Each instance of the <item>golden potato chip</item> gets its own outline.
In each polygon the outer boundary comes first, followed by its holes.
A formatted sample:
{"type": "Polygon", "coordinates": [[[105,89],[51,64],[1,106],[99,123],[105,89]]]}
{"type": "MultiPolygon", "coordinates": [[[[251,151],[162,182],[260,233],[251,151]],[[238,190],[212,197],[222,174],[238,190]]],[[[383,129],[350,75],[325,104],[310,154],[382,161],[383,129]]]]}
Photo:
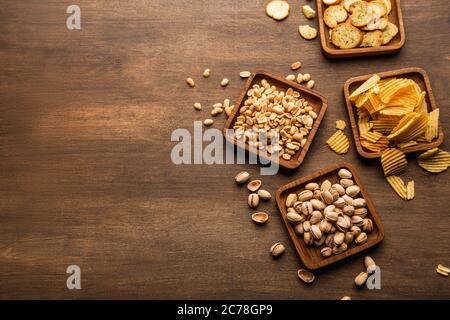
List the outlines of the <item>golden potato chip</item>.
{"type": "Polygon", "coordinates": [[[355,102],[359,95],[367,91],[377,84],[377,83],[380,79],[380,77],[379,76],[375,74],[367,80],[350,95],[350,100],[353,102],[355,102]]]}
{"type": "Polygon", "coordinates": [[[422,92],[420,95],[419,100],[418,100],[416,105],[414,111],[419,112],[427,112],[427,106],[425,100],[426,92],[422,92]]]}
{"type": "Polygon", "coordinates": [[[366,132],[361,134],[361,138],[368,141],[372,143],[375,143],[384,135],[380,133],[375,131],[368,131],[366,132]]]}
{"type": "Polygon", "coordinates": [[[362,94],[356,99],[355,104],[355,105],[357,108],[361,108],[368,100],[368,98],[367,94],[362,94]]]}
{"type": "Polygon", "coordinates": [[[407,166],[407,162],[405,154],[400,150],[396,148],[389,148],[383,152],[381,157],[381,161],[384,173],[385,176],[396,175],[400,174],[404,172],[407,166]]]}
{"type": "Polygon", "coordinates": [[[367,117],[359,117],[358,122],[358,127],[361,135],[362,134],[367,133],[372,128],[372,124],[370,123],[369,122],[369,118],[367,117]]]}
{"type": "Polygon", "coordinates": [[[340,130],[344,130],[346,127],[346,122],[343,120],[337,120],[336,123],[336,129],[340,130]]]}
{"type": "Polygon", "coordinates": [[[389,184],[399,197],[405,200],[407,199],[407,192],[406,187],[403,181],[400,177],[393,175],[386,177],[386,179],[389,184]]]}
{"type": "Polygon", "coordinates": [[[412,112],[404,116],[388,137],[389,140],[398,143],[413,140],[424,133],[425,128],[428,123],[428,118],[426,114],[412,112]]]}
{"type": "Polygon", "coordinates": [[[360,141],[362,146],[366,149],[370,151],[376,152],[380,152],[388,148],[389,144],[389,143],[388,139],[384,136],[383,136],[375,143],[362,139],[360,141]]]}
{"type": "Polygon", "coordinates": [[[425,129],[425,139],[427,142],[431,142],[433,140],[438,137],[439,117],[439,109],[434,110],[428,114],[428,123],[425,129]]]}
{"type": "Polygon", "coordinates": [[[401,148],[399,149],[404,149],[409,147],[414,146],[418,144],[416,141],[412,140],[412,141],[405,142],[397,144],[397,147],[401,148]]]}
{"type": "Polygon", "coordinates": [[[374,120],[369,122],[373,125],[372,126],[373,130],[382,133],[390,133],[397,125],[399,121],[394,119],[386,119],[384,120],[374,120]]]}
{"type": "Polygon", "coordinates": [[[445,171],[450,165],[450,153],[437,148],[429,150],[419,156],[417,161],[418,161],[419,166],[429,172],[434,173],[439,173],[445,171]]]}
{"type": "Polygon", "coordinates": [[[326,142],[331,149],[338,154],[344,154],[348,152],[350,145],[350,143],[348,139],[345,135],[343,131],[339,130],[338,129],[326,142]]]}
{"type": "Polygon", "coordinates": [[[399,91],[411,85],[410,79],[406,79],[402,78],[400,79],[394,78],[381,85],[380,86],[380,90],[379,95],[380,99],[383,103],[388,104],[394,95],[399,91]]]}
{"type": "Polygon", "coordinates": [[[409,181],[406,187],[406,198],[407,200],[411,200],[414,199],[415,195],[415,185],[413,180],[409,181]]]}

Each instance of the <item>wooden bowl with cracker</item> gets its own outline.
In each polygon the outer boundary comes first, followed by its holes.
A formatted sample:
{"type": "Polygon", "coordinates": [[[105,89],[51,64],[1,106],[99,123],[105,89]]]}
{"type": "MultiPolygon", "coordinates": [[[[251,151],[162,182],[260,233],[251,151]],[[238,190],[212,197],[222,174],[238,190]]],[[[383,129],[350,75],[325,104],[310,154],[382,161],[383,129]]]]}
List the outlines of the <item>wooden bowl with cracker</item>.
{"type": "Polygon", "coordinates": [[[390,0],[390,12],[388,15],[388,22],[394,24],[398,29],[398,33],[394,36],[390,42],[384,45],[371,47],[340,48],[333,44],[331,38],[331,30],[325,22],[324,19],[324,15],[327,5],[323,3],[323,0],[317,0],[317,13],[319,25],[322,50],[327,57],[332,58],[342,58],[381,55],[393,54],[401,50],[405,43],[406,39],[401,7],[400,4],[400,0],[390,0]]]}

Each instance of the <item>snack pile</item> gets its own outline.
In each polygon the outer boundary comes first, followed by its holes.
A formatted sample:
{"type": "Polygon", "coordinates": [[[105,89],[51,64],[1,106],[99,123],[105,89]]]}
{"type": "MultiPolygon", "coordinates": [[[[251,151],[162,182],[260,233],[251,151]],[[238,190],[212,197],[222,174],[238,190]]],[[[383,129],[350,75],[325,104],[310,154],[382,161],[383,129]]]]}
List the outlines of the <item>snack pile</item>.
{"type": "MultiPolygon", "coordinates": [[[[426,100],[426,94],[414,80],[407,78],[388,78],[382,79],[377,75],[373,75],[359,87],[350,94],[350,100],[357,111],[357,119],[361,145],[364,149],[374,152],[382,152],[381,162],[386,180],[400,198],[411,201],[415,196],[414,181],[404,182],[400,175],[404,173],[407,167],[407,159],[402,149],[422,143],[429,143],[438,138],[439,134],[439,108],[429,112],[426,100]]],[[[418,157],[418,163],[421,168],[432,173],[439,173],[447,170],[450,165],[450,154],[436,147],[425,152],[418,157]]]]}
{"type": "Polygon", "coordinates": [[[366,81],[350,95],[351,102],[357,109],[358,125],[360,136],[361,145],[369,151],[378,152],[386,150],[390,147],[397,147],[401,149],[415,145],[421,142],[430,142],[438,137],[439,108],[429,112],[425,98],[426,94],[414,80],[406,78],[387,78],[381,80],[378,75],[374,75],[366,81]]]}
{"type": "Polygon", "coordinates": [[[323,0],[323,3],[328,6],[325,10],[323,19],[325,23],[330,29],[330,34],[331,42],[337,47],[341,49],[349,49],[359,47],[377,47],[389,44],[394,37],[398,34],[398,26],[389,21],[389,15],[392,9],[391,0],[374,0],[370,1],[354,0],[323,0]]]}

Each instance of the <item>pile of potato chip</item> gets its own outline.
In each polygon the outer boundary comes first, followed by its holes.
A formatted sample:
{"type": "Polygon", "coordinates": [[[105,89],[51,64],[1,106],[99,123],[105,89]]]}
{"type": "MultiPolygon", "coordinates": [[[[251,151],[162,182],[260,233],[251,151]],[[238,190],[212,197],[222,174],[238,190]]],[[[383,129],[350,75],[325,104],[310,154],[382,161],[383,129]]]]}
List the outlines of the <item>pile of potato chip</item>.
{"type": "MultiPolygon", "coordinates": [[[[381,79],[378,75],[374,75],[350,94],[350,100],[357,110],[357,120],[361,144],[364,149],[374,152],[382,152],[381,161],[385,177],[391,186],[402,199],[409,200],[414,199],[414,181],[410,181],[406,185],[399,175],[405,172],[407,165],[407,159],[402,149],[422,143],[428,143],[438,138],[439,132],[439,108],[429,112],[425,98],[426,94],[414,80],[407,78],[391,78],[381,79]]],[[[429,150],[418,157],[419,166],[428,171],[434,173],[445,171],[450,165],[450,153],[436,148],[429,150]]]]}

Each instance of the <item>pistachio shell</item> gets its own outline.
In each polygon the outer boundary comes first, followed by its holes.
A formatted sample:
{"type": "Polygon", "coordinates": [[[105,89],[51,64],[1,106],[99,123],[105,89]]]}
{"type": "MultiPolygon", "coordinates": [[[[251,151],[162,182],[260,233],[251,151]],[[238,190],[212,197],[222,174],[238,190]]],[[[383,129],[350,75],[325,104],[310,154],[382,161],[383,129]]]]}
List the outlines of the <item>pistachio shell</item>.
{"type": "Polygon", "coordinates": [[[269,215],[267,213],[263,212],[256,212],[258,213],[253,213],[251,217],[254,222],[258,224],[264,224],[268,221],[269,217],[269,215]]]}
{"type": "Polygon", "coordinates": [[[347,179],[351,179],[352,177],[352,173],[348,170],[343,168],[339,170],[338,174],[340,178],[347,179]]]}
{"type": "Polygon", "coordinates": [[[271,252],[272,256],[277,257],[284,253],[285,252],[285,248],[284,245],[278,242],[277,241],[270,249],[270,254],[271,252]]]}
{"type": "Polygon", "coordinates": [[[255,192],[259,190],[262,184],[261,180],[254,180],[248,183],[247,187],[250,192],[255,192]]]}
{"type": "Polygon", "coordinates": [[[297,273],[298,277],[304,282],[308,284],[314,282],[315,278],[314,274],[304,269],[299,269],[297,273]]]}

